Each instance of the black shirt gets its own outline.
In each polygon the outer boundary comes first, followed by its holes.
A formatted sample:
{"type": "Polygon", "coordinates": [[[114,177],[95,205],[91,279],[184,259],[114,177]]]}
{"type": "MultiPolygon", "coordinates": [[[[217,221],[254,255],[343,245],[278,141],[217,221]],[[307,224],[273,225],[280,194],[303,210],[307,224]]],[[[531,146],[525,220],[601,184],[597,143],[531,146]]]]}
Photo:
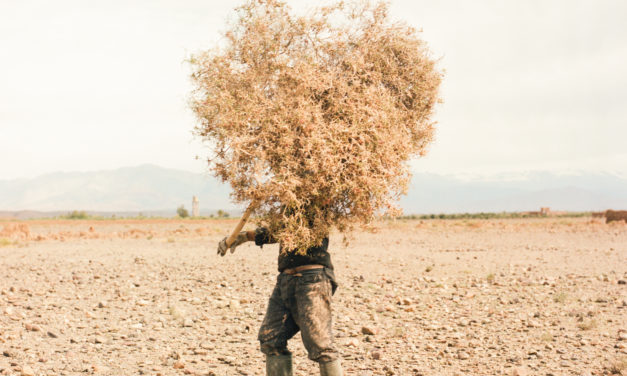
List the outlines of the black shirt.
{"type": "MultiPolygon", "coordinates": [[[[323,239],[322,244],[315,247],[308,248],[305,254],[299,254],[292,250],[290,251],[284,251],[281,246],[278,261],[278,266],[279,272],[283,272],[284,270],[304,265],[318,264],[333,270],[333,267],[330,255],[328,251],[329,237],[323,239]]],[[[260,227],[255,232],[255,244],[259,246],[266,244],[276,243],[266,228],[260,227]]]]}

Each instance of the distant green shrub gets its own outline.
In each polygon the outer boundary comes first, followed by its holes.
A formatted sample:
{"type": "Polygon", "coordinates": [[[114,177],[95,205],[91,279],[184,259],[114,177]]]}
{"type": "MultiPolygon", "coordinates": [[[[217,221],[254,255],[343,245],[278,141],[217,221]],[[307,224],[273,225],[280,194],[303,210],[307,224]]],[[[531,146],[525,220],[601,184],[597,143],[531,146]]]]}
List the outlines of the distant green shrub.
{"type": "Polygon", "coordinates": [[[77,211],[75,210],[71,212],[62,217],[66,219],[77,219],[81,220],[82,219],[88,219],[91,217],[84,211],[77,211]]]}
{"type": "Polygon", "coordinates": [[[181,206],[177,208],[177,212],[178,216],[182,218],[186,218],[189,217],[189,213],[187,209],[185,209],[184,205],[181,205],[181,206]]]}

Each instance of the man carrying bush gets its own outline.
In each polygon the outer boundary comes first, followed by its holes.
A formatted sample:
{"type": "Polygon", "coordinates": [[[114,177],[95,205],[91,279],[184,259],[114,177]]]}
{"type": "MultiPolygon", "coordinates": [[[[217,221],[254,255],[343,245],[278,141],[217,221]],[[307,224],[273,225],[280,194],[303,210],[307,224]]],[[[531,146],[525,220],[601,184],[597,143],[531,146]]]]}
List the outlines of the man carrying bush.
{"type": "MultiPolygon", "coordinates": [[[[278,260],[279,272],[258,337],[262,351],[266,356],[266,372],[268,376],[292,376],[292,358],[286,342],[300,331],[304,345],[310,359],[319,363],[321,376],[339,376],[343,375],[338,352],[333,343],[331,305],[332,296],[337,287],[330,255],[327,250],[329,241],[327,236],[320,245],[308,248],[304,253],[291,252],[281,249],[278,260]]],[[[227,246],[226,237],[218,244],[218,254],[224,256],[229,247],[233,253],[236,247],[248,241],[253,241],[259,246],[276,242],[266,228],[261,227],[253,231],[241,231],[231,246],[227,246]]]]}

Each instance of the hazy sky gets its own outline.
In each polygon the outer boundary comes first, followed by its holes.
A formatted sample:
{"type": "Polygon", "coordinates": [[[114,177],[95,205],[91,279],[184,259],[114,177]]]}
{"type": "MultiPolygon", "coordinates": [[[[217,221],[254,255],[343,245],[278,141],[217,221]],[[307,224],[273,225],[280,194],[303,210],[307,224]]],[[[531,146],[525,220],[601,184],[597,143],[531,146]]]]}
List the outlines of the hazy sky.
{"type": "MultiPolygon", "coordinates": [[[[0,180],[34,176],[48,172],[109,169],[147,163],[199,172],[206,170],[204,162],[193,159],[208,153],[191,135],[194,119],[186,104],[190,86],[185,60],[191,53],[215,46],[237,1],[187,0],[87,1],[1,0],[0,5],[0,180]]],[[[424,30],[422,35],[447,72],[442,87],[443,104],[437,109],[438,132],[428,157],[413,162],[416,170],[448,173],[551,169],[579,169],[627,172],[627,46],[627,1],[525,0],[426,1],[393,0],[392,16],[424,30]]],[[[303,10],[313,1],[289,0],[294,9],[303,10]]]]}

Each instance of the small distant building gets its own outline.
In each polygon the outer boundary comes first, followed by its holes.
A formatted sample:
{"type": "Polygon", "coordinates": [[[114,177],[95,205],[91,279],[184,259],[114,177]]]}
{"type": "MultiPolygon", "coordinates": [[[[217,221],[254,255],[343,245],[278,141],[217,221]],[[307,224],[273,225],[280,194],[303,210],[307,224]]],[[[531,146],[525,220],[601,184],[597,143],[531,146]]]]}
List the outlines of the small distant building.
{"type": "Polygon", "coordinates": [[[554,212],[548,207],[542,207],[541,206],[540,211],[535,211],[523,212],[522,214],[526,216],[535,217],[542,217],[553,216],[560,212],[554,212]]]}
{"type": "Polygon", "coordinates": [[[197,197],[195,196],[193,196],[192,203],[192,217],[199,217],[199,201],[197,197]]]}

